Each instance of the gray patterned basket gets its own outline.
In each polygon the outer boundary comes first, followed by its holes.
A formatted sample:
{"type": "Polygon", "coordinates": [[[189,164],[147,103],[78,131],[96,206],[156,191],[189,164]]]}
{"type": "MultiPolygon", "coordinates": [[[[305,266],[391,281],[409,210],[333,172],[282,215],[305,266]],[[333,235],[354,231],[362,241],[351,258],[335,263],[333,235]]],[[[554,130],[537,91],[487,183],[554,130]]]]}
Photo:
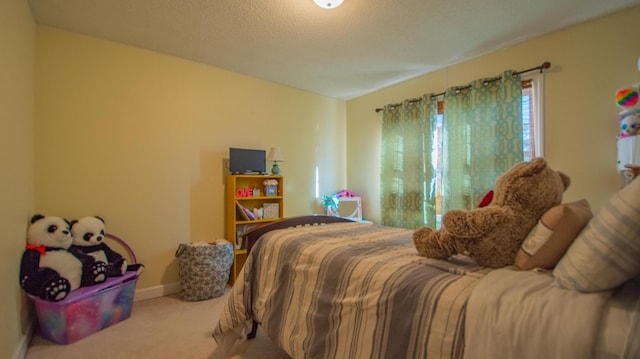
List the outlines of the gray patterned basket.
{"type": "Polygon", "coordinates": [[[179,259],[179,275],[182,287],[181,298],[186,301],[195,301],[204,300],[221,296],[224,294],[226,284],[228,280],[231,266],[233,262],[233,247],[232,243],[228,242],[223,244],[180,244],[175,254],[179,259]]]}

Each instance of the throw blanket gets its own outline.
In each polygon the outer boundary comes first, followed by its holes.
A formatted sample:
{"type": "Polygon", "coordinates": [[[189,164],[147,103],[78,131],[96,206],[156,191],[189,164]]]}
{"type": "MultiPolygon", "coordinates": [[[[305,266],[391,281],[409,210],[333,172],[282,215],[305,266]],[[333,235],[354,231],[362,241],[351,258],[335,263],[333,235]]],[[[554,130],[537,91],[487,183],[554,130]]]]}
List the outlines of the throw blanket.
{"type": "Polygon", "coordinates": [[[247,332],[253,320],[259,322],[267,335],[293,358],[430,358],[462,358],[464,343],[464,317],[466,302],[477,281],[489,271],[462,260],[441,261],[422,257],[415,250],[411,237],[413,231],[358,223],[340,223],[320,226],[299,227],[269,232],[254,246],[231,292],[224,311],[213,333],[214,338],[223,347],[229,348],[229,342],[239,338],[242,331],[247,332]]]}
{"type": "Polygon", "coordinates": [[[594,353],[594,358],[603,359],[636,358],[640,358],[640,340],[637,339],[640,332],[640,278],[635,278],[627,281],[621,286],[613,291],[612,299],[607,304],[604,309],[594,353]]]}
{"type": "Polygon", "coordinates": [[[587,359],[592,357],[603,308],[611,296],[611,292],[604,292],[585,294],[552,286],[553,277],[549,272],[517,271],[507,268],[492,271],[476,287],[468,302],[465,358],[519,359],[558,358],[568,359],[573,358],[587,359]]]}

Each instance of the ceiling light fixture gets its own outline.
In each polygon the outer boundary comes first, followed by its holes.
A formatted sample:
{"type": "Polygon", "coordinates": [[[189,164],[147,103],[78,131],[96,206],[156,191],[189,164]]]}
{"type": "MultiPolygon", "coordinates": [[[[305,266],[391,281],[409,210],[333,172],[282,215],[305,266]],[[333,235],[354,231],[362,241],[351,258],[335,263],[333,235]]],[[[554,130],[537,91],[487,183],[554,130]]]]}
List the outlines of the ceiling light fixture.
{"type": "Polygon", "coordinates": [[[342,4],[344,0],[312,0],[320,7],[326,9],[331,9],[339,7],[342,4]]]}

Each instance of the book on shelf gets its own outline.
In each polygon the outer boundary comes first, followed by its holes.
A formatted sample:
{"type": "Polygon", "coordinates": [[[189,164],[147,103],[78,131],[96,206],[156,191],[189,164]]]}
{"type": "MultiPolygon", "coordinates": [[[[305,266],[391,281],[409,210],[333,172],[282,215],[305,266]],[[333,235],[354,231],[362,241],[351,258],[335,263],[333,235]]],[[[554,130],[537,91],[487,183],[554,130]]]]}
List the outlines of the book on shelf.
{"type": "Polygon", "coordinates": [[[242,232],[237,232],[236,239],[236,248],[237,250],[242,249],[246,249],[243,236],[242,237],[242,232]]]}
{"type": "Polygon", "coordinates": [[[256,220],[256,217],[252,211],[245,207],[243,207],[243,210],[246,214],[250,221],[251,220],[256,220]]]}
{"type": "Polygon", "coordinates": [[[251,211],[247,208],[241,205],[239,201],[237,199],[236,202],[236,208],[242,219],[249,221],[250,220],[255,220],[256,218],[252,211],[251,211]]]}
{"type": "Polygon", "coordinates": [[[250,220],[245,211],[244,212],[244,208],[236,199],[236,210],[242,220],[250,220]]]}

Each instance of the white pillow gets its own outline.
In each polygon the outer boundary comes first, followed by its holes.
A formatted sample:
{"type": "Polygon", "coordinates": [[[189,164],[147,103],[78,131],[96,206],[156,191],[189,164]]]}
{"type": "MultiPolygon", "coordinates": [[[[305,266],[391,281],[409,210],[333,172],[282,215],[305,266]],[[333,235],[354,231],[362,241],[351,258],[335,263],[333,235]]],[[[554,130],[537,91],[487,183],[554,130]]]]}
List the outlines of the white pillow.
{"type": "Polygon", "coordinates": [[[609,290],[614,288],[631,278],[640,274],[640,176],[611,197],[607,203],[603,206],[571,245],[554,270],[554,285],[567,289],[576,290],[582,292],[591,292],[609,290]]]}

